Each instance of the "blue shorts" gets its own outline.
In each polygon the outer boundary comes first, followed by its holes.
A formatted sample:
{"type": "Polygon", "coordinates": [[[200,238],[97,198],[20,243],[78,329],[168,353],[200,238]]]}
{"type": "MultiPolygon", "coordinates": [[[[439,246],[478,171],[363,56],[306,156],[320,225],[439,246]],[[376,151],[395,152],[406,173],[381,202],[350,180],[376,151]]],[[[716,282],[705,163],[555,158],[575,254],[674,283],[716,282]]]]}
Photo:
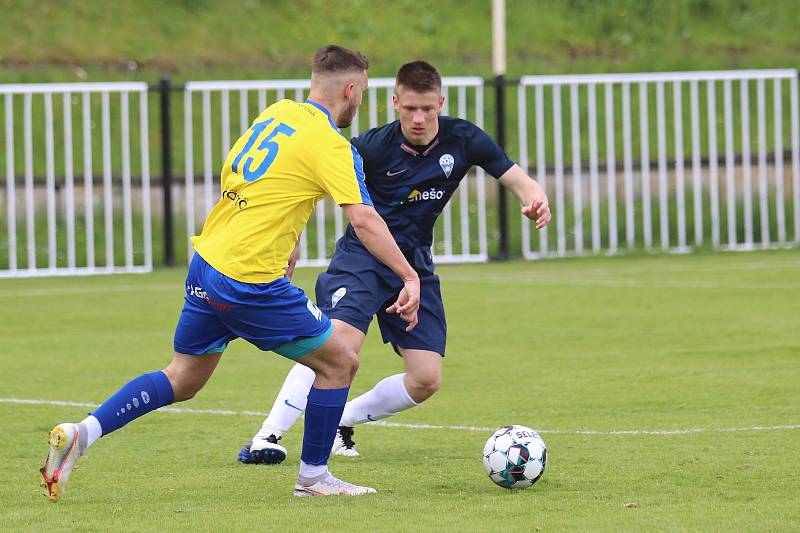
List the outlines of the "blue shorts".
{"type": "Polygon", "coordinates": [[[290,358],[299,357],[316,349],[326,341],[333,331],[331,322],[306,296],[303,291],[284,278],[268,283],[258,284],[241,282],[223,275],[207,263],[199,254],[195,254],[191,262],[185,284],[186,289],[185,302],[176,329],[174,339],[174,350],[181,354],[198,355],[222,352],[231,340],[241,337],[264,351],[271,350],[290,358]]]}
{"type": "Polygon", "coordinates": [[[421,295],[417,326],[410,332],[404,331],[408,324],[399,315],[386,313],[385,309],[393,304],[403,286],[401,280],[384,265],[371,256],[360,252],[347,252],[339,245],[326,272],[319,275],[315,290],[318,307],[330,318],[341,320],[366,333],[374,315],[378,321],[384,343],[393,343],[394,348],[418,349],[432,351],[444,356],[446,343],[446,322],[438,275],[421,275],[421,295]]]}

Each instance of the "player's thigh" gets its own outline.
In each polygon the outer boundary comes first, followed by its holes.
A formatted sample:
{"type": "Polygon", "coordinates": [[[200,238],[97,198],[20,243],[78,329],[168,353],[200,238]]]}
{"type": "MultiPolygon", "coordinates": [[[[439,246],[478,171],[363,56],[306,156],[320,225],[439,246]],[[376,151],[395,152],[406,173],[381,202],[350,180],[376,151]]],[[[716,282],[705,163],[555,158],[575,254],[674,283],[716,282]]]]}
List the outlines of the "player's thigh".
{"type": "MultiPolygon", "coordinates": [[[[399,315],[387,313],[382,309],[377,313],[378,323],[384,342],[391,343],[398,352],[400,348],[433,352],[444,356],[446,347],[446,335],[447,329],[444,306],[442,301],[438,276],[428,276],[421,280],[420,306],[418,316],[419,321],[416,327],[410,332],[405,331],[407,324],[399,315]]],[[[390,299],[385,302],[387,307],[394,300],[390,299]]]]}
{"type": "Polygon", "coordinates": [[[297,362],[314,370],[316,375],[314,386],[318,388],[338,388],[349,386],[358,368],[358,353],[344,335],[339,331],[332,327],[329,335],[324,342],[313,350],[295,358],[297,362]]]}

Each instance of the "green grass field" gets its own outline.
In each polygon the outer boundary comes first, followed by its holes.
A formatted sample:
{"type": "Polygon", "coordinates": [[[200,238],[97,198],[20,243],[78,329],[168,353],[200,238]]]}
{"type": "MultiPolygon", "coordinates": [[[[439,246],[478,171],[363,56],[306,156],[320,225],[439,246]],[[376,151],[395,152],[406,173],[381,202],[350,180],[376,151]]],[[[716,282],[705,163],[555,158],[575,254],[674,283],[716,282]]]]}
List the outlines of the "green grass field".
{"type": "MultiPolygon", "coordinates": [[[[155,412],[95,444],[81,461],[60,504],[52,505],[40,494],[37,470],[46,454],[46,434],[56,422],[76,420],[133,376],[162,367],[169,359],[173,328],[181,305],[183,269],[136,276],[0,280],[1,357],[0,410],[7,442],[0,450],[0,522],[4,529],[35,531],[227,531],[265,529],[273,531],[652,531],[785,531],[800,528],[800,458],[796,452],[800,433],[800,313],[800,249],[765,252],[573,259],[439,267],[451,327],[443,388],[431,401],[391,419],[393,423],[440,427],[361,426],[355,436],[363,457],[332,459],[332,470],[343,478],[376,486],[379,494],[355,499],[301,499],[291,496],[302,433],[299,425],[285,436],[290,458],[278,467],[244,466],[234,461],[239,448],[259,426],[265,412],[291,363],[240,342],[232,343],[213,379],[195,400],[174,407],[200,412],[155,412]],[[483,471],[479,454],[491,430],[511,422],[538,428],[549,446],[549,467],[543,479],[528,491],[508,492],[493,485],[483,471]],[[12,400],[47,400],[43,403],[18,403],[12,400]]],[[[400,361],[381,342],[376,328],[369,335],[352,393],[361,393],[381,377],[400,371],[400,361]]],[[[316,270],[300,271],[298,284],[311,291],[316,270]]]]}

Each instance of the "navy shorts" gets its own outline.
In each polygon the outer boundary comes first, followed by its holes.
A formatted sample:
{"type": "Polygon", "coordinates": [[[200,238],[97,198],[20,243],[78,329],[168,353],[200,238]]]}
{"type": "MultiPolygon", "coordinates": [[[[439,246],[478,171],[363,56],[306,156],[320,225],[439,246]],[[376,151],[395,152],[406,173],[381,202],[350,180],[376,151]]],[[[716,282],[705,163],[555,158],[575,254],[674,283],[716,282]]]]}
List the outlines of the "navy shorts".
{"type": "Polygon", "coordinates": [[[304,292],[284,278],[268,283],[244,283],[225,276],[208,264],[199,254],[195,254],[191,262],[185,284],[185,302],[176,329],[174,339],[174,350],[181,354],[198,355],[223,352],[229,341],[241,337],[263,350],[272,350],[291,358],[299,357],[320,346],[331,335],[332,327],[329,319],[307,297],[304,292]]]}
{"type": "Polygon", "coordinates": [[[384,343],[393,343],[395,348],[418,349],[432,351],[444,356],[446,343],[446,322],[438,275],[430,274],[420,276],[421,292],[417,326],[410,332],[404,331],[408,324],[399,315],[386,313],[385,309],[394,303],[403,285],[400,279],[384,265],[372,257],[363,253],[343,251],[342,247],[338,247],[326,272],[319,275],[316,285],[316,295],[317,305],[329,318],[341,320],[357,328],[366,334],[373,316],[377,316],[378,323],[384,343]]]}

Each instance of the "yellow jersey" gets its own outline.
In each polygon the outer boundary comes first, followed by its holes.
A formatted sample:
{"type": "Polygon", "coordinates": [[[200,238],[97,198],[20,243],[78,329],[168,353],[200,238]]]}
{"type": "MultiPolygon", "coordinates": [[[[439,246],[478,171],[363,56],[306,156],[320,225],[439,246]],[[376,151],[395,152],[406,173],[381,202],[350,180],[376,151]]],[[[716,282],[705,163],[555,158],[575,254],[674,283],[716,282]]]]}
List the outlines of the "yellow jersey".
{"type": "Polygon", "coordinates": [[[251,126],[235,143],[228,155],[221,171],[221,195],[205,221],[201,234],[192,238],[195,251],[213,267],[228,277],[247,283],[268,283],[284,276],[290,255],[317,202],[329,194],[337,204],[372,204],[364,182],[363,164],[360,155],[335,125],[328,110],[315,102],[298,103],[290,100],[282,100],[270,106],[255,119],[251,126]]]}

